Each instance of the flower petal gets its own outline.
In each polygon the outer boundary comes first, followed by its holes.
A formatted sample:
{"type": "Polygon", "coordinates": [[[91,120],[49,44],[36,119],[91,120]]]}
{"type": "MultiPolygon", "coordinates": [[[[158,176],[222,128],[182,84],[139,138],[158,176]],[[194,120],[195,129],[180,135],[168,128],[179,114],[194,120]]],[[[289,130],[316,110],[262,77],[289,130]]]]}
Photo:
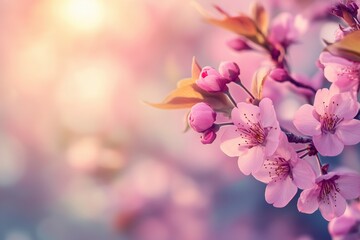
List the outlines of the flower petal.
{"type": "Polygon", "coordinates": [[[242,150],[242,148],[238,146],[243,142],[243,138],[240,137],[238,132],[237,131],[237,127],[233,126],[231,126],[227,128],[221,138],[221,142],[222,142],[220,145],[221,150],[227,155],[231,157],[238,156],[242,150]]]}
{"type": "Polygon", "coordinates": [[[280,208],[287,205],[295,195],[297,191],[297,187],[295,185],[292,181],[290,177],[287,177],[283,180],[270,182],[267,186],[265,192],[265,198],[268,203],[274,205],[272,206],[280,208]]]}
{"type": "Polygon", "coordinates": [[[297,205],[299,211],[304,213],[311,214],[317,210],[319,206],[318,198],[320,189],[316,186],[313,188],[304,190],[300,195],[297,205]]]}
{"type": "Polygon", "coordinates": [[[279,142],[278,148],[276,150],[276,154],[277,154],[286,160],[288,160],[294,155],[292,154],[296,154],[294,149],[293,148],[289,143],[287,139],[287,137],[284,133],[280,131],[279,142]]]}
{"type": "Polygon", "coordinates": [[[280,139],[280,132],[281,132],[279,127],[275,128],[272,128],[268,133],[266,139],[265,151],[265,155],[268,156],[272,155],[276,150],[279,144],[280,139]]]}
{"type": "Polygon", "coordinates": [[[355,119],[347,121],[345,121],[341,122],[336,129],[336,134],[341,141],[346,145],[352,145],[356,144],[360,142],[360,121],[355,119]]]}
{"type": "Polygon", "coordinates": [[[319,89],[316,93],[314,100],[314,108],[319,115],[323,115],[326,111],[326,109],[330,100],[330,99],[333,95],[333,94],[329,89],[325,88],[321,89],[319,89]]]}
{"type": "Polygon", "coordinates": [[[272,100],[268,98],[265,98],[261,100],[259,104],[260,112],[260,122],[263,128],[276,126],[278,125],[278,123],[272,100]]]}
{"type": "Polygon", "coordinates": [[[347,205],[346,200],[339,194],[335,194],[337,193],[336,191],[332,191],[327,195],[328,199],[323,200],[319,202],[319,209],[323,217],[328,221],[329,221],[344,214],[347,205]]]}
{"type": "Polygon", "coordinates": [[[313,139],[314,144],[319,153],[324,156],[334,156],[338,155],[343,151],[344,147],[344,143],[338,138],[336,134],[332,134],[328,133],[329,134],[322,134],[318,136],[314,136],[313,139]]]}
{"type": "Polygon", "coordinates": [[[241,102],[237,104],[237,108],[232,109],[231,118],[235,125],[235,126],[242,125],[247,125],[249,122],[254,123],[258,123],[259,121],[259,117],[260,111],[259,107],[256,106],[248,103],[242,102],[241,102]]]}
{"type": "Polygon", "coordinates": [[[310,188],[314,185],[315,181],[315,174],[308,162],[304,161],[306,160],[299,159],[295,164],[292,169],[293,179],[294,177],[294,182],[297,187],[301,189],[306,189],[310,188]]]}
{"type": "Polygon", "coordinates": [[[314,117],[314,107],[308,104],[304,104],[306,105],[301,106],[295,115],[294,120],[293,122],[295,126],[301,133],[305,135],[312,136],[321,134],[321,125],[319,121],[314,117]]]}
{"type": "Polygon", "coordinates": [[[346,120],[348,120],[353,119],[356,115],[358,111],[358,104],[349,92],[345,92],[347,93],[340,93],[336,94],[330,99],[328,111],[329,114],[333,114],[337,116],[346,120]]]}
{"type": "Polygon", "coordinates": [[[340,176],[336,181],[340,190],[340,194],[346,199],[352,199],[356,198],[360,196],[360,175],[356,173],[347,173],[345,174],[340,176]]]}
{"type": "Polygon", "coordinates": [[[252,174],[255,179],[264,183],[268,183],[272,181],[272,178],[270,176],[269,171],[266,167],[265,169],[265,164],[268,164],[270,159],[265,159],[264,163],[263,164],[259,170],[252,173],[252,174]]]}
{"type": "Polygon", "coordinates": [[[330,53],[326,51],[325,51],[320,54],[319,59],[320,62],[325,65],[329,64],[330,65],[350,66],[352,66],[354,63],[344,58],[333,55],[330,53]]]}
{"type": "Polygon", "coordinates": [[[245,175],[249,175],[251,173],[258,171],[261,167],[264,161],[264,151],[262,147],[260,146],[256,146],[242,152],[238,159],[238,165],[240,169],[245,175]]]}
{"type": "Polygon", "coordinates": [[[343,214],[343,216],[336,218],[330,221],[329,226],[328,225],[329,232],[333,237],[338,236],[344,235],[348,234],[353,227],[356,226],[357,219],[354,218],[349,216],[344,216],[343,214]]]}

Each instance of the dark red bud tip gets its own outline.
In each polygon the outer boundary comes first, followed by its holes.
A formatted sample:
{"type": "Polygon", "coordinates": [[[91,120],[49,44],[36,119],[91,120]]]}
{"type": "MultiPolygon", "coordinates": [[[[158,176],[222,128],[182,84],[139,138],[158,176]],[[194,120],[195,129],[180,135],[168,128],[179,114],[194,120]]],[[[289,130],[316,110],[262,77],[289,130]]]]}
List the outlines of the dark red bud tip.
{"type": "Polygon", "coordinates": [[[328,173],[329,165],[330,164],[324,164],[321,168],[322,175],[323,174],[327,174],[328,173]]]}

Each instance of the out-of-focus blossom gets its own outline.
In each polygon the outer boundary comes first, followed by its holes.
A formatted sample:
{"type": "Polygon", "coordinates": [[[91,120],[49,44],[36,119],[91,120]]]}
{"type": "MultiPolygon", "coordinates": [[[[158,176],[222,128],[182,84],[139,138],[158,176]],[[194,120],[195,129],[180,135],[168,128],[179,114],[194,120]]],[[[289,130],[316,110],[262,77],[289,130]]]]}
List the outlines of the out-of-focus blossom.
{"type": "Polygon", "coordinates": [[[319,59],[320,63],[324,66],[324,74],[327,79],[334,84],[342,91],[356,90],[359,84],[360,76],[360,63],[350,61],[346,59],[333,55],[328,52],[321,52],[319,59]]]}
{"type": "Polygon", "coordinates": [[[216,112],[207,104],[202,102],[194,105],[191,109],[189,116],[189,124],[195,131],[200,132],[200,133],[205,131],[212,127],[216,119],[216,112]]]}
{"type": "Polygon", "coordinates": [[[272,156],[266,158],[262,167],[256,172],[252,174],[256,179],[267,184],[265,192],[265,198],[267,202],[275,207],[285,207],[295,195],[298,188],[303,189],[311,188],[313,186],[315,179],[315,175],[310,165],[304,160],[300,159],[295,151],[289,143],[285,134],[280,134],[280,140],[278,148],[272,156]]]}
{"type": "Polygon", "coordinates": [[[343,151],[345,145],[352,145],[357,144],[360,140],[360,121],[352,118],[354,118],[358,111],[358,104],[349,93],[338,93],[334,88],[328,89],[324,88],[317,91],[314,102],[314,107],[308,104],[302,105],[295,115],[294,122],[295,127],[303,134],[310,136],[312,136],[314,144],[319,153],[326,156],[335,156],[339,154],[343,151]]]}
{"type": "Polygon", "coordinates": [[[299,37],[307,30],[309,22],[302,16],[298,15],[295,16],[289,13],[280,13],[273,21],[270,30],[269,35],[269,39],[271,42],[280,44],[286,48],[293,43],[297,42],[299,37]]]}
{"type": "Polygon", "coordinates": [[[346,207],[346,200],[352,199],[356,198],[360,196],[360,175],[356,173],[350,172],[330,172],[320,176],[316,180],[314,185],[311,189],[307,189],[302,192],[298,200],[298,207],[299,211],[305,213],[310,214],[314,212],[319,208],[322,215],[325,219],[329,221],[344,214],[346,207]]]}
{"type": "Polygon", "coordinates": [[[358,16],[358,10],[359,8],[355,1],[349,0],[348,1],[344,1],[344,3],[339,2],[339,3],[334,6],[331,10],[331,13],[341,18],[351,27],[355,27],[358,23],[357,14],[358,16]]]}
{"type": "Polygon", "coordinates": [[[227,45],[232,49],[236,51],[240,51],[252,49],[246,42],[246,41],[240,38],[236,38],[234,39],[233,39],[227,42],[227,45]]]}
{"type": "Polygon", "coordinates": [[[328,226],[329,230],[329,232],[333,238],[335,240],[353,240],[360,239],[360,202],[358,201],[354,201],[346,208],[345,213],[341,216],[330,221],[328,226]]]}
{"type": "Polygon", "coordinates": [[[265,158],[271,156],[275,151],[279,143],[279,138],[280,130],[273,104],[271,100],[267,98],[261,100],[259,106],[254,106],[254,105],[242,102],[237,104],[237,108],[234,108],[231,114],[231,118],[235,126],[230,126],[223,134],[221,148],[224,153],[231,157],[238,156],[238,165],[241,170],[246,176],[259,170],[263,163],[265,158]]]}
{"type": "Polygon", "coordinates": [[[276,81],[281,82],[283,82],[287,80],[289,76],[287,71],[285,69],[281,68],[276,68],[274,69],[270,72],[269,77],[276,81]]]}

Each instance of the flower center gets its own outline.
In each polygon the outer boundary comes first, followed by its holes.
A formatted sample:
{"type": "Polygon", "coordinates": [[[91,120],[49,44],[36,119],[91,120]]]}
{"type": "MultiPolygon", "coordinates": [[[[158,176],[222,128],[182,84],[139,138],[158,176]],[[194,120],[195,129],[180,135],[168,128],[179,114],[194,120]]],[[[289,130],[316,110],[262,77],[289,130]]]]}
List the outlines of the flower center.
{"type": "Polygon", "coordinates": [[[265,141],[268,131],[269,130],[265,128],[265,130],[258,122],[256,123],[252,123],[245,126],[244,125],[238,126],[238,131],[240,132],[240,136],[245,139],[245,143],[251,147],[258,145],[261,145],[265,143],[265,141]]]}
{"type": "Polygon", "coordinates": [[[329,133],[334,134],[337,126],[343,119],[344,118],[340,118],[336,115],[334,114],[330,114],[326,113],[324,115],[320,117],[321,127],[322,134],[323,133],[329,133]]]}
{"type": "Polygon", "coordinates": [[[327,180],[324,180],[317,184],[320,186],[320,193],[318,197],[318,200],[321,201],[326,202],[324,203],[330,204],[330,198],[331,194],[335,204],[336,207],[336,198],[337,192],[341,191],[340,190],[337,185],[335,181],[339,178],[339,176],[335,176],[327,180]]]}
{"type": "Polygon", "coordinates": [[[281,157],[276,157],[270,161],[270,159],[266,159],[264,166],[269,172],[269,177],[275,182],[279,180],[283,180],[287,177],[290,176],[291,179],[293,179],[292,170],[291,172],[291,167],[288,161],[281,157]]]}

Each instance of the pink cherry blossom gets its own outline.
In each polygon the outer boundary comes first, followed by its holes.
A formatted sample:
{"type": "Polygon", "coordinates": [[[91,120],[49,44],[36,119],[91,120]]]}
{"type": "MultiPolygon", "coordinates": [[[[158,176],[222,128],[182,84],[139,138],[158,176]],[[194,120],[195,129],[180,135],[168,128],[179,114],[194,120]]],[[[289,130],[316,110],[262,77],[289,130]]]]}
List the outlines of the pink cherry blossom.
{"type": "Polygon", "coordinates": [[[207,104],[202,102],[194,105],[191,109],[188,119],[189,124],[195,131],[199,132],[203,132],[207,130],[212,127],[216,119],[216,112],[207,104]]]}
{"type": "Polygon", "coordinates": [[[328,52],[321,52],[319,59],[320,63],[324,66],[324,74],[326,78],[331,82],[335,84],[341,91],[350,91],[348,90],[356,91],[359,84],[360,74],[360,63],[350,61],[346,59],[333,55],[328,52]]]}
{"type": "Polygon", "coordinates": [[[265,157],[271,156],[275,151],[279,143],[280,128],[276,116],[272,101],[268,98],[264,98],[260,102],[258,106],[243,102],[237,104],[237,107],[232,110],[231,116],[234,126],[228,127],[224,133],[222,139],[221,148],[224,153],[231,157],[238,156],[238,165],[241,171],[246,175],[248,175],[260,169],[263,164],[265,157]]]}
{"type": "Polygon", "coordinates": [[[334,238],[349,239],[359,239],[360,237],[360,203],[359,201],[355,201],[349,205],[346,209],[344,214],[342,216],[335,218],[329,222],[328,228],[329,230],[330,235],[334,238]]]}
{"type": "Polygon", "coordinates": [[[314,106],[307,104],[303,105],[296,113],[293,122],[296,128],[304,135],[312,136],[313,142],[319,153],[326,156],[335,156],[339,154],[343,151],[344,145],[353,145],[360,142],[360,121],[356,119],[352,119],[356,116],[359,107],[357,101],[353,99],[350,93],[338,93],[335,88],[328,89],[324,88],[317,91],[314,101],[314,106]]]}
{"type": "Polygon", "coordinates": [[[268,184],[265,191],[265,198],[267,202],[275,207],[285,207],[295,195],[298,188],[302,189],[311,188],[315,181],[315,174],[308,162],[299,158],[295,151],[289,143],[285,134],[281,132],[279,146],[273,155],[266,158],[266,159],[259,171],[252,174],[258,180],[268,184]]]}
{"type": "Polygon", "coordinates": [[[345,212],[346,206],[346,199],[352,199],[356,198],[360,196],[360,175],[356,173],[350,172],[329,172],[329,173],[319,176],[316,180],[314,185],[311,189],[307,189],[302,192],[298,200],[298,204],[297,205],[300,212],[306,213],[310,214],[314,212],[319,208],[322,215],[325,219],[329,221],[337,217],[341,216],[345,212]]]}
{"type": "Polygon", "coordinates": [[[203,67],[199,77],[196,81],[196,84],[202,89],[208,92],[222,92],[228,89],[226,85],[229,81],[213,68],[208,66],[205,67],[203,67]]]}

